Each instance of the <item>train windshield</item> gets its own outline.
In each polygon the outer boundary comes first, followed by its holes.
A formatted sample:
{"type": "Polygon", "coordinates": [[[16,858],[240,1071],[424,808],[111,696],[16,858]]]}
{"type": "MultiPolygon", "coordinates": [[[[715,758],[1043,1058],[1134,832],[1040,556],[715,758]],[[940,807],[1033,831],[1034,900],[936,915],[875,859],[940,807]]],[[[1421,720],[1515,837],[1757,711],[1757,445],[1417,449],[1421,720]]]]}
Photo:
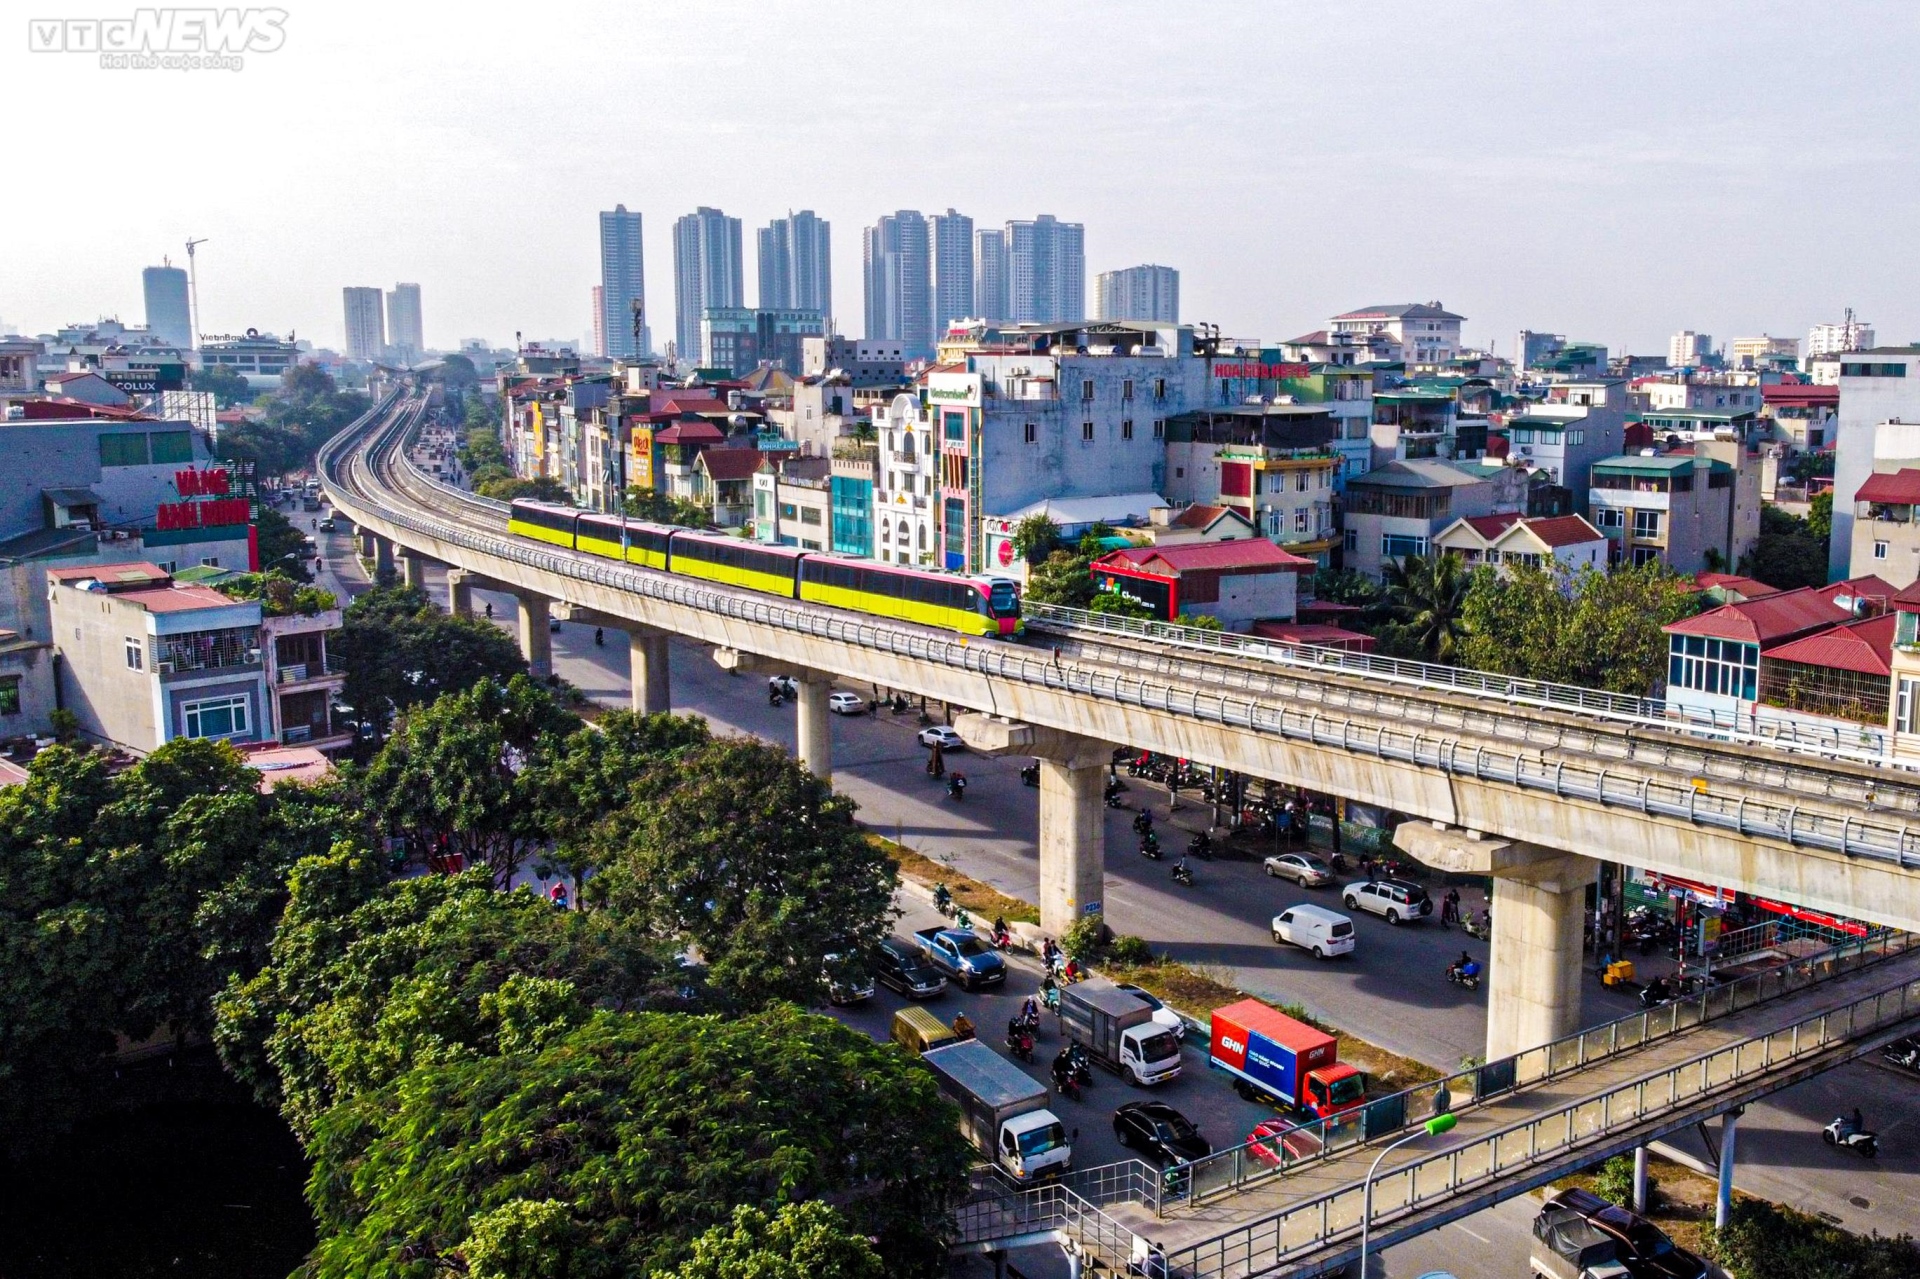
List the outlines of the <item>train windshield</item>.
{"type": "Polygon", "coordinates": [[[989,605],[992,615],[998,617],[1020,617],[1020,606],[1018,592],[1014,583],[1006,581],[996,581],[991,584],[989,596],[989,605]]]}

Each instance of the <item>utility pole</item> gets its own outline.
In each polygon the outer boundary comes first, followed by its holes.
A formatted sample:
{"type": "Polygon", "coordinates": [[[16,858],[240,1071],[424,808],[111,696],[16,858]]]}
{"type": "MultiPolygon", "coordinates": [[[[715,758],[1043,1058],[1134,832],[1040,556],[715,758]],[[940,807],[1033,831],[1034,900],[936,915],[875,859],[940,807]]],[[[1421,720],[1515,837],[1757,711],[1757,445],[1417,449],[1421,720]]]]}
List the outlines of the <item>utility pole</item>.
{"type": "Polygon", "coordinates": [[[195,251],[197,245],[209,241],[205,238],[190,238],[185,246],[189,261],[189,267],[191,302],[191,346],[197,349],[200,338],[200,313],[197,294],[197,271],[195,251]]]}

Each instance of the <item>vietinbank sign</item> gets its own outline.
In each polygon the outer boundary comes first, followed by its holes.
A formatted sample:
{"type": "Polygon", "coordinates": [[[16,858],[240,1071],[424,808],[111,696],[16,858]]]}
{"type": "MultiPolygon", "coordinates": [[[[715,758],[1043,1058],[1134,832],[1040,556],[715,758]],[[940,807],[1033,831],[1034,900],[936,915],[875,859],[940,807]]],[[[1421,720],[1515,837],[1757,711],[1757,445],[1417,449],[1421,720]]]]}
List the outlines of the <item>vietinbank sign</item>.
{"type": "Polygon", "coordinates": [[[979,407],[981,403],[981,376],[974,373],[936,373],[928,373],[925,378],[925,393],[929,404],[935,404],[966,407],[979,407]]]}

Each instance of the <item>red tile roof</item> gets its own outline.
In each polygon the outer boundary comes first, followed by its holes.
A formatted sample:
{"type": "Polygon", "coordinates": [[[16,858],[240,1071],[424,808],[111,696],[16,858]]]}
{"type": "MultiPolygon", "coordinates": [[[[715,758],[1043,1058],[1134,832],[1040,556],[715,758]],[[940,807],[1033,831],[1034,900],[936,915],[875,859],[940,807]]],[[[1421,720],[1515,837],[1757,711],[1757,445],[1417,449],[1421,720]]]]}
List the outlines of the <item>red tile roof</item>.
{"type": "Polygon", "coordinates": [[[1796,384],[1762,384],[1762,402],[1769,405],[1778,404],[1797,406],[1838,406],[1840,388],[1836,385],[1796,384]]]}
{"type": "Polygon", "coordinates": [[[1168,521],[1170,526],[1205,529],[1223,517],[1232,516],[1251,526],[1244,515],[1229,507],[1213,505],[1193,504],[1168,521]]]}
{"type": "Polygon", "coordinates": [[[1376,643],[1375,637],[1336,626],[1312,623],[1259,621],[1252,624],[1251,634],[1282,643],[1323,646],[1358,652],[1372,652],[1376,643]]]}
{"type": "Polygon", "coordinates": [[[681,421],[654,433],[654,442],[670,444],[705,443],[717,443],[725,439],[724,433],[710,423],[702,421],[681,421]]]}
{"type": "Polygon", "coordinates": [[[118,597],[140,605],[150,612],[157,613],[181,612],[220,607],[238,607],[250,602],[233,599],[210,587],[172,585],[160,588],[119,592],[118,597]]]}
{"type": "Polygon", "coordinates": [[[1859,577],[1829,584],[1815,589],[1829,600],[1837,602],[1843,597],[1868,601],[1889,601],[1899,593],[1899,587],[1875,575],[1865,575],[1859,577]]]}
{"type": "Polygon", "coordinates": [[[750,448],[713,448],[703,452],[697,465],[704,466],[709,476],[716,481],[745,479],[751,477],[761,464],[762,456],[759,450],[750,448]]]}
{"type": "Polygon", "coordinates": [[[1474,517],[1466,517],[1466,521],[1482,538],[1491,540],[1497,537],[1513,524],[1523,518],[1519,513],[1503,513],[1499,514],[1474,517]]]}
{"type": "Polygon", "coordinates": [[[1525,522],[1526,528],[1548,546],[1556,548],[1605,540],[1605,535],[1582,517],[1575,515],[1532,519],[1525,522]]]}
{"type": "Polygon", "coordinates": [[[70,568],[48,569],[46,576],[57,583],[91,579],[98,580],[111,586],[117,584],[141,586],[170,582],[170,574],[150,562],[135,561],[70,568]]]}
{"type": "Polygon", "coordinates": [[[1856,492],[1856,500],[1899,505],[1920,505],[1920,470],[1904,468],[1893,473],[1877,473],[1869,476],[1856,492]]]}
{"type": "Polygon", "coordinates": [[[1778,646],[1766,652],[1767,661],[1783,661],[1885,677],[1890,675],[1890,655],[1897,619],[1893,613],[1834,627],[1778,646]]]}
{"type": "Polygon", "coordinates": [[[1269,568],[1284,571],[1306,571],[1316,567],[1315,562],[1285,551],[1263,537],[1209,543],[1123,548],[1108,553],[1093,561],[1096,565],[1107,563],[1122,564],[1154,574],[1230,569],[1269,568]]]}
{"type": "Polygon", "coordinates": [[[1780,594],[1779,590],[1754,579],[1733,574],[1708,572],[1703,571],[1694,575],[1694,583],[1703,590],[1719,589],[1736,593],[1750,600],[1780,594]]]}
{"type": "Polygon", "coordinates": [[[1664,627],[1668,634],[1707,636],[1767,645],[1793,639],[1851,619],[1851,615],[1813,588],[1804,588],[1730,604],[1664,627]]]}

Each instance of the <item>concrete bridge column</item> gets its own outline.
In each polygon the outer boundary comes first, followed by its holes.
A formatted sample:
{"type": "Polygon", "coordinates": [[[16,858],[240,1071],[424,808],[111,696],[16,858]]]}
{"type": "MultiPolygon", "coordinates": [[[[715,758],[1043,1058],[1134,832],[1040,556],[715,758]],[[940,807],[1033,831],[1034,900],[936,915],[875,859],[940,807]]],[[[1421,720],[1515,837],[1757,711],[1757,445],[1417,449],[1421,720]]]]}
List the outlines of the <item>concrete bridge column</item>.
{"type": "Polygon", "coordinates": [[[971,749],[987,755],[1030,754],[1039,760],[1039,840],[1041,928],[1056,937],[1087,914],[1104,913],[1105,782],[1112,747],[1103,742],[972,712],[958,716],[954,725],[971,749]]]}
{"type": "Polygon", "coordinates": [[[1722,1229],[1726,1226],[1732,1204],[1733,1180],[1738,1121],[1745,1107],[1737,1107],[1722,1115],[1719,1152],[1715,1228],[1722,1229]]]}
{"type": "Polygon", "coordinates": [[[1527,844],[1482,838],[1477,832],[1443,829],[1414,821],[1396,828],[1395,845],[1429,866],[1456,873],[1492,875],[1496,880],[1492,910],[1493,931],[1488,972],[1489,998],[1486,1060],[1496,1060],[1560,1038],[1579,1029],[1579,988],[1586,887],[1596,878],[1597,863],[1591,858],[1527,844]]]}
{"type": "Polygon", "coordinates": [[[426,577],[427,557],[416,551],[402,549],[400,553],[400,560],[404,584],[408,587],[426,590],[426,577]]]}
{"type": "Polygon", "coordinates": [[[644,714],[667,713],[670,709],[669,633],[648,627],[634,626],[628,631],[631,669],[631,702],[633,711],[644,714]]]}
{"type": "Polygon", "coordinates": [[[795,673],[795,683],[798,691],[796,735],[797,755],[804,767],[824,781],[830,781],[832,768],[832,728],[828,700],[832,687],[832,676],[818,672],[806,671],[795,673]]]}
{"type": "Polygon", "coordinates": [[[391,539],[379,534],[372,534],[374,573],[376,583],[391,578],[394,572],[394,545],[391,539]]]}
{"type": "Polygon", "coordinates": [[[474,578],[472,574],[464,570],[456,569],[448,569],[447,578],[450,612],[456,616],[470,618],[474,615],[473,600],[474,578]]]}
{"type": "Polygon", "coordinates": [[[361,529],[356,532],[359,554],[361,558],[371,561],[375,555],[375,534],[365,529],[361,529]]]}
{"type": "Polygon", "coordinates": [[[521,651],[529,666],[529,674],[538,679],[545,679],[553,673],[549,614],[550,602],[546,597],[528,593],[517,593],[518,632],[521,651]]]}

